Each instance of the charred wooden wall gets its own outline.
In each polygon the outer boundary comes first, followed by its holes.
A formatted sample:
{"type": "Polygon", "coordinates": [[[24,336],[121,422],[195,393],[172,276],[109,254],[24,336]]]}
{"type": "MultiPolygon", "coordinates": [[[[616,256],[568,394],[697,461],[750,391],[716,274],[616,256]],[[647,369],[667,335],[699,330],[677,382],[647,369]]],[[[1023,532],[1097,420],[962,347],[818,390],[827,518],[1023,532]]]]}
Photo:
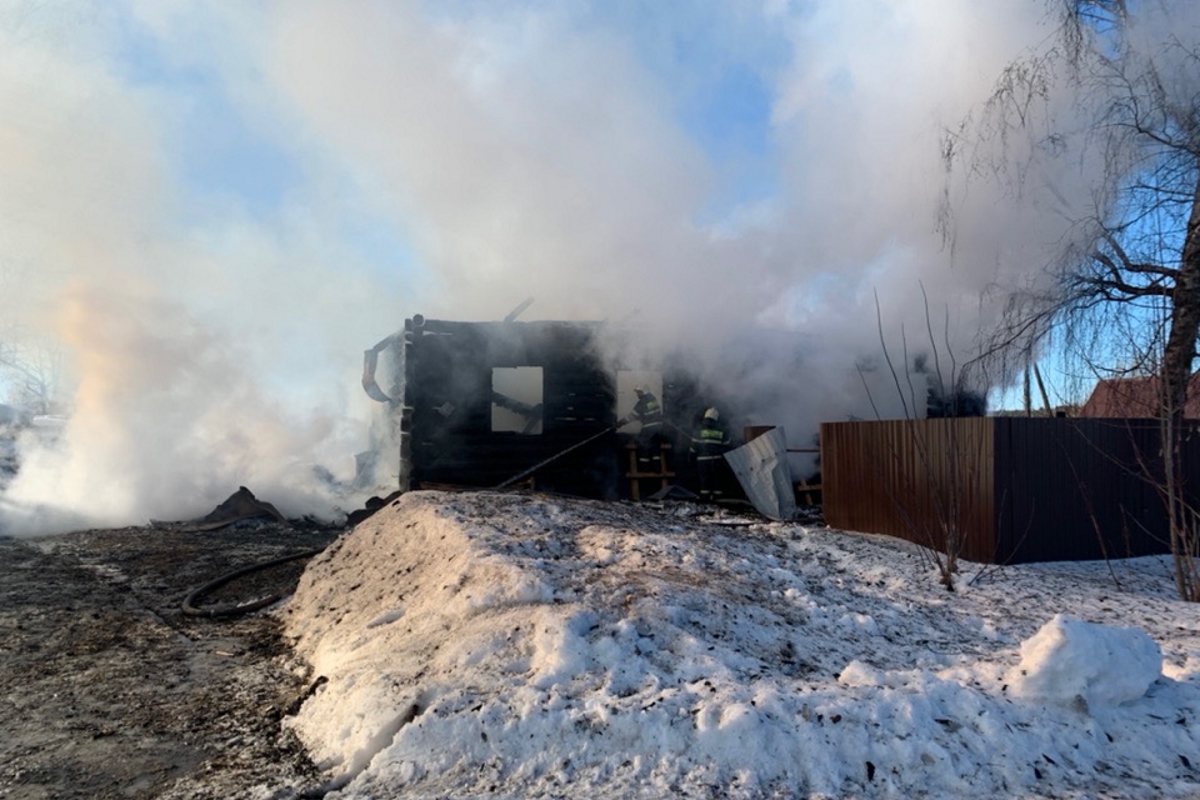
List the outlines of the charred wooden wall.
{"type": "MultiPolygon", "coordinates": [[[[402,417],[402,458],[408,474],[401,481],[410,489],[436,483],[489,488],[534,465],[613,425],[616,390],[595,349],[595,325],[554,322],[450,322],[415,318],[405,323],[405,390],[402,417]],[[542,370],[542,430],[538,435],[492,430],[492,369],[539,366],[542,370]]],[[[537,474],[537,485],[547,490],[596,497],[609,496],[617,484],[616,438],[614,434],[564,457],[537,474]]]]}
{"type": "MultiPolygon", "coordinates": [[[[976,562],[1006,563],[1136,556],[1168,552],[1165,510],[1159,491],[1161,466],[1159,425],[1154,420],[997,417],[993,418],[831,423],[820,426],[826,522],[835,527],[894,535],[925,545],[942,540],[945,523],[955,524],[964,536],[963,557],[976,562]]],[[[1200,427],[1191,430],[1184,457],[1192,503],[1200,499],[1200,427]]]]}

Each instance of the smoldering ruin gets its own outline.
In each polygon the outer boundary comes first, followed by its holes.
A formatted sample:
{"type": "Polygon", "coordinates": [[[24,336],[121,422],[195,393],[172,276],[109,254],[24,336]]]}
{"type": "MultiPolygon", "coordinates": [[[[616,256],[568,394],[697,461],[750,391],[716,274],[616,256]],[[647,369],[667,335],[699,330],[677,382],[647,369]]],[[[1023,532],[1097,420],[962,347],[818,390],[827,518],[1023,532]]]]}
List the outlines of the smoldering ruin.
{"type": "MultiPolygon", "coordinates": [[[[501,321],[473,322],[428,319],[419,314],[406,319],[402,330],[365,351],[362,387],[381,409],[370,450],[358,456],[358,481],[401,490],[519,487],[605,500],[675,497],[696,498],[702,482],[695,445],[706,414],[718,420],[731,452],[773,430],[774,437],[755,446],[769,455],[770,488],[754,487],[755,476],[736,467],[737,459],[720,459],[720,499],[778,513],[781,492],[787,507],[820,505],[819,443],[813,421],[794,412],[822,388],[798,389],[806,363],[800,350],[805,343],[792,334],[763,331],[728,343],[728,352],[703,360],[679,347],[654,355],[641,351],[634,332],[608,322],[517,321],[527,302],[501,321]],[[630,415],[642,391],[661,403],[661,424],[651,440],[630,415]],[[801,421],[790,432],[780,417],[801,421]]],[[[918,371],[925,416],[974,416],[984,412],[982,397],[968,392],[945,393],[928,369],[918,371]]]]}
{"type": "MultiPolygon", "coordinates": [[[[390,435],[380,439],[396,447],[392,461],[400,490],[427,488],[491,488],[516,484],[537,490],[610,500],[640,497],[675,486],[693,493],[699,482],[690,441],[707,408],[718,408],[741,445],[746,419],[727,399],[729,395],[668,360],[653,366],[615,361],[604,350],[604,342],[620,334],[604,323],[541,321],[462,322],[426,319],[418,315],[406,320],[403,331],[367,351],[363,383],[368,394],[384,405],[390,435]],[[662,400],[662,433],[652,442],[639,442],[640,422],[618,425],[634,406],[635,389],[643,387],[662,400]],[[393,380],[386,392],[379,386],[377,372],[381,360],[388,363],[393,380]]],[[[377,451],[360,456],[360,474],[378,467],[376,459],[388,456],[377,451]]]]}

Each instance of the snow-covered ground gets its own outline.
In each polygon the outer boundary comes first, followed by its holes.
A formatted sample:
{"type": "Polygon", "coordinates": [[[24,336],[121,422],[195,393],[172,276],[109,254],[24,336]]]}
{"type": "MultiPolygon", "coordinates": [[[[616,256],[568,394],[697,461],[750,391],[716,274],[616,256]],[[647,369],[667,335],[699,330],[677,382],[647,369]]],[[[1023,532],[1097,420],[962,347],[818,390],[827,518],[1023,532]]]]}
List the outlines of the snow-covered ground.
{"type": "Polygon", "coordinates": [[[450,494],[424,492],[407,494],[342,538],[311,564],[283,615],[300,654],[312,665],[315,690],[291,722],[342,798],[425,797],[587,798],[663,797],[1200,797],[1200,622],[1196,607],[1173,600],[1168,559],[965,569],[954,594],[942,588],[931,565],[916,548],[894,539],[729,516],[686,504],[643,506],[492,493],[450,494]]]}

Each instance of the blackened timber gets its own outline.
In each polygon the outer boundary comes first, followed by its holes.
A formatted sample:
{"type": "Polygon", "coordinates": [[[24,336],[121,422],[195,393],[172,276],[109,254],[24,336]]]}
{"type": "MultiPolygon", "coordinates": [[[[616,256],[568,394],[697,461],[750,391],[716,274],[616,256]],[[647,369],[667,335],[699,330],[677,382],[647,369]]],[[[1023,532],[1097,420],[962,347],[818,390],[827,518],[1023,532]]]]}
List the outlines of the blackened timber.
{"type": "MultiPolygon", "coordinates": [[[[596,441],[555,461],[535,475],[539,488],[597,497],[611,497],[616,480],[616,436],[598,436],[615,422],[615,386],[595,347],[598,325],[585,323],[541,322],[470,323],[416,319],[406,322],[405,404],[412,407],[410,435],[406,443],[408,487],[416,488],[424,482],[490,487],[592,436],[596,441]],[[536,367],[541,369],[541,432],[516,432],[493,429],[494,369],[536,367]]],[[[520,402],[532,407],[538,404],[522,397],[520,402]]]]}

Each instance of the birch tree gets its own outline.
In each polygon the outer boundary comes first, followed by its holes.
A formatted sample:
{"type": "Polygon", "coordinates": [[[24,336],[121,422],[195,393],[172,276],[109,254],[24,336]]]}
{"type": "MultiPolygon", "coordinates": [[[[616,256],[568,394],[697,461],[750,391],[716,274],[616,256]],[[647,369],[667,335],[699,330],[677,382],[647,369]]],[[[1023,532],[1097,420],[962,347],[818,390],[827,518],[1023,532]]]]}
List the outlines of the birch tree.
{"type": "MultiPolygon", "coordinates": [[[[989,352],[1030,352],[1052,333],[1100,369],[1092,353],[1111,354],[1117,346],[1136,357],[1122,366],[1157,374],[1164,441],[1160,486],[1166,505],[1176,585],[1181,599],[1200,602],[1200,522],[1187,501],[1181,455],[1184,413],[1200,324],[1200,15],[1190,2],[1103,0],[1047,0],[1053,31],[1042,46],[1008,65],[978,113],[944,138],[943,151],[948,176],[965,173],[1003,183],[1017,194],[1067,162],[1089,173],[1091,192],[1087,212],[1072,219],[1060,255],[1032,285],[1011,295],[1006,318],[989,352]]],[[[953,209],[946,208],[947,232],[954,231],[953,209]]]]}

